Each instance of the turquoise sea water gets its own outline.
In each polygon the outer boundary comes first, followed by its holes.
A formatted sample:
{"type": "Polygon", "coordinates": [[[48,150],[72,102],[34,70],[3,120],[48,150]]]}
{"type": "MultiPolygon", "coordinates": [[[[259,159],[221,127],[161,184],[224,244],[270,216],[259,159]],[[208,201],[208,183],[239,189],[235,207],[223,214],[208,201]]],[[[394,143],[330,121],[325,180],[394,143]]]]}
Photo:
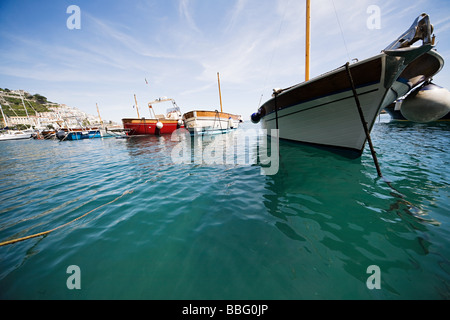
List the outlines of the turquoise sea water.
{"type": "MultiPolygon", "coordinates": [[[[416,124],[382,121],[375,125],[371,134],[385,180],[378,178],[368,147],[360,159],[352,160],[314,148],[280,141],[280,159],[278,173],[274,175],[261,175],[261,166],[250,162],[233,164],[174,163],[170,153],[177,144],[170,136],[98,139],[79,141],[29,141],[1,142],[0,150],[0,242],[50,230],[85,215],[80,219],[47,235],[0,247],[0,299],[11,299],[336,299],[450,299],[450,182],[448,145],[450,140],[450,124],[416,124]],[[79,266],[81,289],[69,289],[67,267],[79,266]],[[368,289],[368,266],[379,266],[380,289],[368,289]]],[[[234,135],[244,135],[254,125],[246,123],[234,135]]],[[[248,153],[256,147],[250,143],[243,152],[248,153]]]]}

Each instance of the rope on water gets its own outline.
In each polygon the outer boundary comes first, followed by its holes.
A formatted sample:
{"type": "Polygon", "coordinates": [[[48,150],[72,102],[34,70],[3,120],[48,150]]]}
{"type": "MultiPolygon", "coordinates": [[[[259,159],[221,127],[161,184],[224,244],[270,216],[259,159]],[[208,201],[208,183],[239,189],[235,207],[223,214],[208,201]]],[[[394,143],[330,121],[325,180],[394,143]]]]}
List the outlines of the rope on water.
{"type": "Polygon", "coordinates": [[[100,206],[76,218],[71,221],[50,230],[38,233],[28,236],[6,241],[0,243],[0,247],[12,244],[26,240],[46,235],[53,232],[57,230],[65,227],[71,224],[76,221],[81,219],[85,217],[91,213],[101,208],[111,204],[115,202],[126,195],[129,194],[133,193],[133,190],[128,190],[122,193],[122,194],[111,201],[100,206]]]}

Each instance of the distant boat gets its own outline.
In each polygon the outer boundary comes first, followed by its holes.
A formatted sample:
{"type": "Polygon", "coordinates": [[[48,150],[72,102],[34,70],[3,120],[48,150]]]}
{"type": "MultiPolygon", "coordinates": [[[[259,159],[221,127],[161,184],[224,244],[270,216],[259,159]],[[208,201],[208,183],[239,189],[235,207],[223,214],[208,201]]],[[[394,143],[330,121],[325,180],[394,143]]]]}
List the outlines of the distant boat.
{"type": "Polygon", "coordinates": [[[232,114],[216,111],[195,110],[186,113],[182,116],[186,127],[190,133],[194,134],[195,133],[207,134],[222,133],[238,128],[241,121],[240,116],[232,114]]]}
{"type": "Polygon", "coordinates": [[[186,129],[192,134],[209,134],[224,133],[233,129],[237,129],[242,121],[242,116],[223,112],[222,107],[222,102],[220,86],[220,82],[219,73],[217,73],[218,79],[219,88],[219,92],[221,111],[216,110],[212,111],[198,110],[189,111],[183,115],[183,119],[186,129]]]}
{"type": "Polygon", "coordinates": [[[47,140],[56,138],[56,130],[52,129],[43,129],[45,130],[41,130],[36,138],[38,139],[42,139],[47,140]]]}
{"type": "MultiPolygon", "coordinates": [[[[435,60],[426,55],[434,46],[434,36],[432,37],[432,27],[428,15],[422,13],[407,31],[379,54],[367,59],[351,64],[347,64],[320,76],[310,80],[308,73],[305,82],[283,89],[274,89],[273,97],[264,104],[251,117],[253,123],[261,121],[263,129],[279,129],[278,135],[282,139],[304,143],[336,150],[344,150],[349,157],[360,157],[376,118],[383,109],[425,79],[429,78],[440,70],[440,66],[435,64],[435,60]],[[406,78],[399,77],[410,63],[415,63],[422,68],[410,68],[406,78]],[[411,46],[419,40],[423,40],[421,46],[411,46]]],[[[307,25],[309,25],[309,14],[307,14],[307,25]]],[[[309,62],[307,58],[306,64],[309,71],[309,62]]]]}
{"type": "Polygon", "coordinates": [[[408,121],[422,123],[426,123],[436,121],[450,121],[450,92],[446,89],[435,84],[429,81],[411,91],[405,98],[393,103],[385,108],[386,112],[390,115],[393,120],[408,121]]]}
{"type": "Polygon", "coordinates": [[[105,125],[101,117],[98,105],[96,102],[96,106],[100,124],[99,133],[101,138],[111,138],[109,137],[123,138],[128,137],[127,133],[123,128],[116,126],[118,125],[113,125],[109,127],[105,125]]]}
{"type": "Polygon", "coordinates": [[[94,128],[88,129],[78,128],[74,129],[72,128],[63,128],[65,129],[61,129],[56,132],[56,137],[61,141],[65,141],[82,140],[87,139],[100,138],[102,137],[100,131],[100,129],[94,128]]]}
{"type": "MultiPolygon", "coordinates": [[[[1,131],[0,132],[0,141],[17,140],[19,140],[30,139],[34,133],[34,131],[30,129],[24,130],[17,130],[5,129],[1,131]]],[[[8,127],[7,125],[6,118],[3,112],[2,106],[0,104],[0,110],[2,114],[3,120],[6,129],[8,127]]]]}
{"type": "MultiPolygon", "coordinates": [[[[169,134],[179,128],[184,127],[181,117],[181,112],[174,99],[163,97],[148,103],[150,114],[153,117],[149,119],[143,118],[145,117],[140,118],[138,108],[137,110],[138,114],[138,118],[126,118],[122,119],[123,127],[129,136],[142,135],[152,135],[169,134]],[[164,102],[172,102],[172,107],[166,110],[166,114],[155,114],[153,108],[153,104],[161,103],[164,102]]],[[[137,109],[137,102],[135,96],[136,107],[137,109]]]]}
{"type": "Polygon", "coordinates": [[[16,140],[20,140],[31,139],[33,132],[31,132],[28,130],[23,131],[21,130],[5,130],[5,132],[0,132],[0,141],[16,140]]]}

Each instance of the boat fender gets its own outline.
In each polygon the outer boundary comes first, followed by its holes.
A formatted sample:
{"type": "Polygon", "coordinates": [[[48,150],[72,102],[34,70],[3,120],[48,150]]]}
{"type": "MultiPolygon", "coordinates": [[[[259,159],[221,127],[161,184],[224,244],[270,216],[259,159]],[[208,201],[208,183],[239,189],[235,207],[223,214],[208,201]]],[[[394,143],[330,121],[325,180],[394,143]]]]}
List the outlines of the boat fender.
{"type": "Polygon", "coordinates": [[[181,126],[183,122],[180,118],[177,123],[177,128],[178,130],[181,126]]]}
{"type": "Polygon", "coordinates": [[[160,132],[163,127],[163,123],[162,123],[159,121],[156,123],[155,134],[159,136],[161,132],[160,132]]]}
{"type": "Polygon", "coordinates": [[[400,110],[402,114],[407,120],[420,123],[426,123],[438,120],[450,112],[450,92],[446,89],[431,83],[422,87],[411,94],[405,99],[400,110]]]}
{"type": "Polygon", "coordinates": [[[234,125],[231,117],[229,117],[228,124],[229,128],[233,129],[234,127],[234,125]]]}
{"type": "Polygon", "coordinates": [[[251,121],[255,124],[257,124],[260,120],[261,118],[265,116],[265,109],[261,107],[262,108],[259,108],[257,112],[252,114],[251,117],[251,121]]]}
{"type": "Polygon", "coordinates": [[[253,113],[251,116],[251,121],[255,124],[259,123],[260,119],[260,114],[258,113],[253,113]]]}

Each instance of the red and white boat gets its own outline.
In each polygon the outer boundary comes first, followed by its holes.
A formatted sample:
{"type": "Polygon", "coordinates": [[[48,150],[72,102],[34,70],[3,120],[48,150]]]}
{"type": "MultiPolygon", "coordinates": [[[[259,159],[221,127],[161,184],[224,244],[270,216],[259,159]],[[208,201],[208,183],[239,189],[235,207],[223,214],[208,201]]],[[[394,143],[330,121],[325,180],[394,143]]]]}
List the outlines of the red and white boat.
{"type": "Polygon", "coordinates": [[[129,136],[140,135],[152,135],[169,134],[178,129],[184,127],[181,111],[173,99],[163,97],[148,103],[149,110],[152,117],[148,119],[144,117],[140,118],[138,112],[138,118],[126,118],[122,119],[123,127],[129,136]],[[165,114],[157,114],[154,112],[153,105],[161,102],[172,102],[172,107],[168,109],[165,114]]]}

